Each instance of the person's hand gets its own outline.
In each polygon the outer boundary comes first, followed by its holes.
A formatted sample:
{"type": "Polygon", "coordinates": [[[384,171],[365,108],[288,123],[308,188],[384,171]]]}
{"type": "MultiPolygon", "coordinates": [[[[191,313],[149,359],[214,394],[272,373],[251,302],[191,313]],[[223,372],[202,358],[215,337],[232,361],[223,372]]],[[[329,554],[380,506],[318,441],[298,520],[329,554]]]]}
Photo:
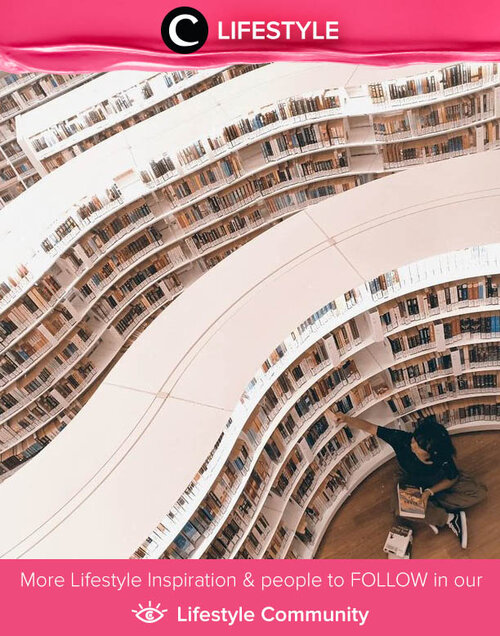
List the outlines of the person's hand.
{"type": "Polygon", "coordinates": [[[344,414],[340,412],[334,411],[332,407],[330,407],[330,410],[333,415],[335,419],[335,422],[339,425],[346,424],[346,420],[344,414]]]}
{"type": "Polygon", "coordinates": [[[334,413],[335,417],[335,421],[336,421],[338,425],[347,424],[347,420],[346,416],[342,413],[334,413]]]}
{"type": "Polygon", "coordinates": [[[422,502],[423,500],[424,507],[426,507],[431,494],[429,490],[424,490],[422,494],[422,502]]]}

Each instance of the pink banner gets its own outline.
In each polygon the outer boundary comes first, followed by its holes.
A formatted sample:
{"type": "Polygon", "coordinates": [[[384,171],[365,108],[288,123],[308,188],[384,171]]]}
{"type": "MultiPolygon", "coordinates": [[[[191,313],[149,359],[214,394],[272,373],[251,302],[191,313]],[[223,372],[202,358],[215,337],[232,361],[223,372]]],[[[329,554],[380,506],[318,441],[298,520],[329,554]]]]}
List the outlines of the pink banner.
{"type": "Polygon", "coordinates": [[[189,563],[167,561],[3,561],[0,587],[3,601],[2,623],[5,633],[37,633],[42,625],[54,636],[101,634],[221,634],[226,632],[241,634],[306,634],[357,633],[359,627],[365,635],[380,635],[399,630],[407,636],[446,633],[465,634],[477,632],[478,627],[496,619],[496,598],[500,577],[496,561],[421,561],[417,562],[371,561],[193,561],[189,563]]]}
{"type": "Polygon", "coordinates": [[[112,0],[104,3],[93,0],[75,5],[63,0],[48,0],[27,5],[14,0],[3,0],[0,30],[0,66],[9,71],[37,70],[67,72],[80,72],[126,68],[144,69],[152,68],[216,66],[240,62],[262,62],[282,60],[333,61],[372,64],[405,64],[413,62],[445,62],[459,59],[495,61],[500,58],[500,4],[492,3],[475,12],[462,2],[446,3],[427,0],[411,4],[394,0],[367,0],[355,3],[333,3],[328,0],[306,3],[277,0],[272,3],[261,0],[240,4],[223,0],[196,0],[194,13],[180,4],[150,0],[140,3],[112,0]],[[169,48],[162,37],[161,29],[165,15],[183,8],[164,23],[164,34],[173,48],[169,48]]]}

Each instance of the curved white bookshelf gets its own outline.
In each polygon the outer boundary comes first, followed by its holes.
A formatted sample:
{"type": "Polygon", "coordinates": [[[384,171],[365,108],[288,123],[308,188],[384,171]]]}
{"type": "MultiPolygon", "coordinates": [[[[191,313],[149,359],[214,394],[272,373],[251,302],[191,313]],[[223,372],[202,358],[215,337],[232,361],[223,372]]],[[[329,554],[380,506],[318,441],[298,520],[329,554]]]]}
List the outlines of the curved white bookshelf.
{"type": "MultiPolygon", "coordinates": [[[[126,144],[116,143],[116,153],[125,151],[127,156],[123,167],[115,161],[116,169],[110,171],[104,164],[99,167],[108,174],[107,183],[111,184],[119,170],[130,170],[131,166],[137,165],[139,158],[151,144],[140,143],[140,138],[145,135],[152,137],[165,126],[172,128],[178,123],[179,132],[175,132],[170,148],[181,148],[193,142],[197,134],[206,142],[206,132],[197,120],[193,122],[191,110],[197,112],[200,107],[213,109],[211,120],[215,128],[227,125],[233,113],[235,117],[241,117],[241,107],[258,109],[262,104],[262,88],[272,81],[276,86],[270,94],[266,94],[267,100],[275,101],[286,100],[291,95],[289,75],[293,65],[286,65],[260,68],[247,77],[240,77],[225,85],[218,86],[214,90],[225,102],[226,112],[222,113],[213,107],[212,90],[193,98],[180,109],[173,109],[176,113],[163,113],[152,121],[142,123],[118,136],[126,144]],[[247,100],[244,106],[235,94],[239,94],[242,83],[250,83],[255,94],[255,103],[250,105],[247,100]],[[126,150],[129,144],[137,155],[130,157],[130,149],[126,150]],[[195,105],[191,108],[193,100],[195,105]],[[186,125],[189,120],[190,126],[186,125]]],[[[307,68],[295,72],[295,79],[304,83],[304,89],[324,90],[325,82],[333,81],[342,87],[346,77],[346,69],[333,66],[333,70],[325,77],[325,65],[310,66],[306,64],[307,68]]],[[[284,129],[290,129],[303,122],[325,119],[325,115],[318,115],[314,113],[297,117],[290,117],[277,123],[284,129]]],[[[202,165],[195,161],[193,166],[187,170],[176,162],[176,175],[171,176],[173,180],[197,171],[202,165]]],[[[80,165],[79,176],[81,181],[82,171],[88,172],[88,164],[103,159],[94,153],[91,158],[79,157],[77,160],[80,165]]],[[[245,138],[240,141],[246,146],[257,139],[261,141],[280,130],[274,126],[269,130],[259,131],[259,135],[254,140],[245,138]]],[[[224,151],[224,155],[207,150],[205,163],[219,159],[234,151],[234,143],[224,151]]],[[[90,195],[93,187],[89,179],[86,192],[80,187],[73,188],[73,193],[69,196],[73,198],[78,190],[84,195],[90,195]]],[[[65,190],[60,182],[70,177],[72,170],[53,183],[61,193],[65,190]]],[[[357,70],[352,81],[366,81],[367,70],[363,72],[357,70]]],[[[353,110],[354,116],[366,114],[366,102],[360,99],[359,111],[353,110]]],[[[156,139],[155,145],[162,154],[161,140],[156,139]]],[[[115,146],[107,141],[102,144],[110,150],[115,146]]],[[[492,83],[496,82],[496,75],[492,74],[492,83]]],[[[74,199],[67,202],[68,207],[74,203],[74,199]]],[[[125,203],[132,203],[134,199],[130,198],[125,203]]],[[[48,213],[47,218],[53,218],[53,214],[48,213]]],[[[331,114],[326,113],[326,119],[330,118],[331,114]]],[[[375,78],[378,73],[372,69],[375,78]]],[[[142,163],[149,157],[147,153],[142,163]]],[[[159,185],[165,185],[163,179],[159,185]]],[[[483,83],[478,88],[485,88],[483,83]]],[[[65,209],[63,204],[58,209],[65,209]]],[[[149,158],[153,155],[150,149],[149,158]]],[[[76,187],[80,184],[71,183],[76,187]]],[[[107,155],[106,150],[102,154],[107,155]]]]}
{"type": "MultiPolygon", "coordinates": [[[[216,457],[229,451],[245,420],[234,420],[233,412],[243,389],[272,348],[316,310],[378,275],[417,261],[474,245],[485,245],[499,234],[496,211],[499,192],[494,156],[487,153],[393,175],[307,209],[249,243],[192,285],[154,321],[113,368],[69,427],[40,454],[1,485],[0,501],[10,521],[0,534],[0,545],[3,556],[130,556],[169,509],[175,510],[179,520],[184,516],[176,501],[202,464],[206,463],[202,484],[216,477],[216,457]],[[256,320],[276,297],[284,298],[300,288],[300,302],[285,303],[278,312],[265,311],[266,329],[254,329],[256,320]],[[8,515],[20,498],[27,503],[21,516],[8,515]],[[391,249],[366,249],[373,245],[388,245],[389,236],[391,249]],[[99,530],[92,525],[97,513],[100,520],[99,530]],[[126,530],[117,534],[113,529],[116,523],[126,530]],[[164,339],[167,333],[176,333],[176,339],[164,339]],[[430,217],[435,232],[428,233],[430,217]],[[164,448],[170,448],[166,466],[164,448]]],[[[442,272],[425,269],[419,284],[415,268],[408,268],[410,282],[416,289],[437,283],[438,278],[457,279],[448,272],[457,270],[462,259],[464,279],[483,275],[496,263],[487,259],[491,251],[467,250],[449,258],[442,272]]],[[[338,314],[338,324],[381,303],[370,295],[371,301],[338,314]]],[[[169,533],[151,535],[166,546],[180,521],[170,520],[169,533]]],[[[201,490],[191,489],[191,494],[183,496],[196,508],[201,490]]],[[[493,313],[494,308],[473,307],[460,313],[493,313]]],[[[315,331],[328,333],[333,327],[323,324],[315,331]]],[[[403,293],[400,289],[388,292],[396,297],[403,293]]]]}
{"type": "Polygon", "coordinates": [[[39,108],[18,120],[18,137],[26,149],[27,155],[39,165],[43,174],[51,170],[46,160],[55,155],[62,162],[69,160],[64,153],[72,157],[99,143],[94,137],[103,133],[114,134],[114,129],[123,129],[136,123],[137,116],[144,120],[178,104],[194,95],[254,69],[260,65],[243,65],[221,68],[179,70],[171,72],[112,72],[68,98],[61,99],[49,107],[39,108]]]}
{"type": "MultiPolygon", "coordinates": [[[[229,553],[227,558],[234,556],[243,541],[251,530],[253,523],[266,504],[276,510],[277,501],[273,499],[267,502],[265,498],[289,455],[296,446],[296,442],[302,437],[307,429],[322,416],[341,394],[320,404],[318,409],[314,412],[312,417],[302,424],[291,440],[289,446],[278,464],[273,464],[273,471],[267,481],[267,486],[259,497],[259,501],[250,518],[244,520],[248,525],[242,536],[236,545],[229,553]]],[[[399,417],[409,414],[423,408],[427,408],[444,401],[450,402],[476,396],[498,396],[500,388],[491,389],[476,389],[469,391],[456,391],[446,394],[445,398],[425,400],[399,413],[399,417]]],[[[372,408],[393,396],[414,386],[425,385],[435,380],[449,378],[451,374],[443,374],[430,380],[426,379],[418,383],[400,388],[368,402],[348,413],[358,416],[364,414],[372,408]]],[[[200,557],[209,546],[215,535],[224,527],[224,523],[233,511],[229,508],[218,520],[217,525],[196,548],[190,558],[200,557]]],[[[319,448],[324,447],[333,436],[341,430],[330,423],[331,429],[318,447],[310,450],[313,460],[319,448]]],[[[344,451],[335,459],[337,463],[367,436],[359,434],[354,440],[354,444],[344,447],[344,451]]],[[[289,486],[292,490],[308,467],[309,463],[305,461],[289,486]]],[[[390,425],[396,417],[388,415],[384,418],[379,416],[374,418],[379,425],[390,425]]],[[[262,442],[255,451],[255,456],[250,466],[246,469],[245,474],[249,473],[262,451],[262,442]]],[[[336,467],[332,464],[324,466],[322,471],[317,475],[316,486],[321,480],[321,475],[329,472],[336,467]]],[[[282,507],[282,515],[288,504],[288,496],[283,493],[278,499],[282,507]]],[[[233,497],[234,503],[238,499],[238,495],[245,488],[245,480],[233,497]]],[[[315,493],[313,489],[304,504],[305,507],[315,493]]],[[[276,432],[271,423],[269,427],[269,437],[276,432]]],[[[494,369],[498,370],[498,364],[494,369]]]]}
{"type": "Polygon", "coordinates": [[[27,155],[17,141],[15,120],[21,116],[60,96],[67,91],[72,90],[92,79],[93,75],[69,75],[38,73],[28,73],[20,75],[1,73],[0,82],[0,208],[2,208],[26,189],[30,187],[40,179],[40,175],[34,165],[31,157],[27,155]]]}
{"type": "MultiPolygon", "coordinates": [[[[141,146],[147,147],[143,139],[139,140],[135,130],[119,136],[121,140],[111,144],[103,143],[107,150],[95,149],[96,153],[90,153],[88,162],[83,157],[73,163],[74,170],[68,169],[62,179],[55,179],[52,186],[64,184],[62,188],[63,200],[67,191],[65,180],[70,177],[69,181],[74,188],[76,184],[72,180],[72,175],[77,173],[80,181],[82,167],[88,167],[89,162],[102,159],[113,149],[122,147],[122,142],[126,143],[125,162],[129,162],[127,171],[124,164],[122,170],[128,175],[123,184],[123,177],[118,188],[116,176],[109,179],[101,209],[85,213],[78,222],[73,224],[71,231],[46,254],[39,252],[34,260],[38,260],[39,274],[28,274],[25,264],[21,266],[22,277],[14,291],[18,289],[18,294],[29,294],[33,286],[39,284],[40,278],[74,256],[75,250],[98,225],[110,220],[128,206],[137,205],[141,202],[145,205],[154,197],[170,183],[174,184],[182,178],[191,175],[195,175],[206,166],[219,164],[222,159],[234,157],[231,161],[240,162],[236,155],[240,152],[247,152],[258,144],[273,138],[281,131],[288,131],[301,124],[328,121],[342,121],[342,131],[346,130],[345,125],[348,117],[377,111],[367,106],[366,99],[350,98],[349,89],[342,88],[335,91],[323,89],[321,99],[324,110],[307,112],[313,102],[320,99],[319,97],[289,98],[290,84],[290,69],[295,67],[284,65],[280,67],[275,68],[263,68],[255,70],[246,77],[242,76],[233,80],[234,87],[219,86],[220,99],[227,96],[229,106],[224,108],[223,118],[219,104],[214,109],[214,122],[226,123],[230,112],[236,113],[241,104],[239,89],[243,83],[256,84],[256,100],[262,98],[259,93],[260,87],[272,80],[276,103],[265,108],[263,112],[274,113],[276,118],[271,126],[266,121],[264,126],[223,145],[219,148],[214,147],[214,140],[219,139],[216,134],[207,137],[205,130],[201,140],[194,143],[199,150],[200,145],[212,146],[199,160],[192,161],[192,150],[178,150],[177,158],[166,178],[158,179],[144,183],[144,172],[135,167],[140,164],[144,165],[145,159],[139,160],[139,156],[145,153],[141,146]],[[302,104],[301,108],[307,108],[301,115],[294,114],[298,104],[302,104]],[[131,173],[141,176],[140,183],[136,177],[131,180],[131,173]],[[130,159],[131,155],[134,168],[130,171],[130,159]],[[331,104],[327,100],[333,100],[334,108],[330,108],[331,104]],[[130,141],[134,142],[133,151],[130,146],[130,141]],[[190,154],[186,161],[186,152],[190,154]],[[55,261],[51,254],[56,255],[55,261]]],[[[203,270],[215,263],[204,260],[214,254],[218,259],[257,233],[266,229],[275,223],[298,211],[311,201],[303,200],[302,204],[292,203],[279,213],[274,212],[270,208],[257,222],[248,224],[233,233],[225,240],[217,240],[208,243],[207,249],[197,248],[189,243],[195,237],[205,228],[213,232],[222,227],[221,222],[230,218],[232,223],[253,206],[265,204],[288,192],[300,194],[298,187],[302,184],[326,183],[331,184],[333,178],[337,177],[337,183],[351,187],[365,180],[386,172],[381,164],[358,157],[350,159],[351,168],[347,165],[312,175],[305,174],[300,177],[290,178],[282,185],[274,186],[263,191],[256,191],[247,200],[231,206],[222,214],[212,214],[205,218],[205,222],[192,224],[192,228],[178,227],[176,231],[166,228],[166,234],[156,247],[151,243],[150,249],[140,254],[140,258],[131,260],[125,269],[118,270],[96,289],[89,302],[81,296],[84,306],[73,317],[73,321],[60,328],[52,342],[45,345],[38,351],[36,357],[27,365],[23,362],[16,372],[12,372],[5,380],[3,388],[6,392],[7,399],[12,400],[8,392],[23,374],[31,373],[51,357],[52,352],[59,346],[62,338],[69,344],[77,330],[93,314],[94,308],[99,306],[106,293],[139,265],[154,255],[165,254],[168,247],[177,246],[186,248],[179,263],[168,271],[172,274],[185,271],[187,267],[197,267],[203,270]],[[225,253],[221,256],[219,252],[221,247],[225,248],[225,253]],[[344,181],[350,177],[356,177],[356,181],[344,181]]],[[[297,157],[309,159],[329,149],[335,152],[345,149],[374,145],[385,145],[392,142],[385,140],[376,140],[373,134],[364,140],[353,128],[351,138],[336,138],[334,143],[330,138],[330,147],[322,147],[320,143],[306,144],[305,148],[295,148],[299,153],[287,151],[270,161],[268,156],[258,165],[249,164],[245,170],[238,169],[231,177],[215,181],[213,189],[207,186],[187,199],[182,197],[183,201],[172,201],[165,210],[165,203],[158,204],[156,199],[155,212],[149,214],[118,234],[115,240],[109,240],[104,250],[100,250],[95,257],[89,258],[72,271],[73,279],[66,281],[44,310],[36,314],[34,320],[23,324],[22,332],[16,331],[4,341],[4,354],[11,350],[31,335],[39,332],[48,316],[53,315],[60,305],[64,305],[71,294],[81,294],[82,289],[79,284],[87,280],[90,272],[94,271],[121,247],[129,244],[133,237],[141,237],[148,228],[159,228],[164,220],[169,222],[184,210],[189,210],[199,202],[203,202],[208,195],[215,195],[239,184],[249,183],[249,179],[270,170],[275,166],[284,166],[297,157]]],[[[21,413],[43,395],[44,390],[54,388],[68,367],[64,365],[50,382],[40,386],[23,401],[18,402],[14,410],[7,409],[4,421],[21,413]]],[[[155,121],[145,122],[146,127],[140,126],[141,131],[146,131],[151,142],[152,131],[158,131],[158,125],[183,123],[186,117],[185,112],[187,104],[182,104],[182,112],[172,107],[171,112],[155,118],[155,121]]],[[[30,437],[37,445],[35,434],[38,429],[43,429],[48,420],[44,417],[38,417],[38,426],[22,424],[25,432],[0,448],[1,451],[17,450],[17,457],[22,457],[20,450],[26,455],[26,447],[16,447],[16,440],[22,442],[30,437]]],[[[93,349],[101,336],[106,336],[108,329],[112,332],[115,325],[113,321],[115,313],[108,313],[109,325],[104,324],[99,326],[79,355],[71,359],[75,365],[82,359],[85,354],[93,349]]],[[[317,94],[318,86],[324,86],[325,79],[317,68],[312,75],[309,69],[299,71],[308,88],[315,88],[317,94]]],[[[32,122],[49,121],[52,112],[61,115],[61,102],[48,106],[41,115],[35,113],[31,115],[32,122]]],[[[193,139],[193,128],[191,119],[189,129],[180,126],[181,131],[175,140],[174,147],[193,139]]],[[[211,91],[192,99],[194,111],[201,105],[213,103],[211,91]]],[[[2,300],[6,313],[16,300],[12,293],[6,295],[2,300]]],[[[487,67],[490,73],[488,86],[493,86],[497,80],[496,70],[491,65],[487,67]]],[[[342,80],[345,69],[334,68],[333,75],[337,80],[342,80]]],[[[484,89],[485,83],[475,83],[475,88],[465,87],[465,92],[484,89]]],[[[494,105],[491,94],[485,102],[489,100],[487,109],[484,114],[492,112],[494,105]]],[[[124,303],[124,309],[138,297],[134,292],[124,303]]],[[[336,190],[322,192],[318,188],[319,198],[333,195],[336,190]]],[[[187,281],[181,281],[180,288],[186,287],[196,276],[189,275],[187,281]]],[[[123,342],[114,344],[115,356],[121,351],[123,342]]],[[[353,81],[363,80],[363,72],[356,71],[353,81]]],[[[88,86],[79,92],[88,96],[89,91],[88,86]]],[[[475,122],[488,119],[477,115],[475,122]]],[[[59,223],[59,229],[64,228],[59,219],[53,223],[59,223]]],[[[421,131],[417,131],[419,137],[427,137],[421,131]]],[[[103,183],[104,175],[99,175],[99,181],[103,183]]],[[[88,198],[84,205],[88,206],[92,198],[88,198]]],[[[14,426],[19,428],[19,422],[15,421],[14,426]]],[[[458,130],[463,126],[453,126],[458,130]]],[[[151,286],[156,278],[152,277],[151,286]]],[[[379,71],[376,75],[385,75],[379,71]]],[[[104,79],[98,80],[103,85],[104,79]]],[[[69,97],[64,100],[69,104],[69,97]]],[[[431,73],[443,72],[435,70],[431,73]]],[[[25,198],[25,206],[29,201],[25,198]]],[[[466,125],[472,122],[467,120],[466,125]]],[[[29,125],[21,130],[28,129],[29,125]]],[[[442,134],[442,130],[436,132],[442,134]]],[[[64,410],[60,408],[57,412],[64,410]]]]}

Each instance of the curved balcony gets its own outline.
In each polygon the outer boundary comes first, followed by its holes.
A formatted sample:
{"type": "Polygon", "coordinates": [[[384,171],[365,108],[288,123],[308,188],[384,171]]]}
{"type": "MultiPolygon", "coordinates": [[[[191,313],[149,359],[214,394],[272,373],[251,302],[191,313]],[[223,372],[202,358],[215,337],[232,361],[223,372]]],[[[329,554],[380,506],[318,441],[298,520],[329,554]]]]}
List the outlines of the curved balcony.
{"type": "MultiPolygon", "coordinates": [[[[477,245],[488,245],[500,235],[497,210],[500,188],[493,154],[471,156],[390,176],[309,208],[248,244],[197,281],[144,332],[107,376],[88,403],[52,444],[0,487],[0,502],[9,520],[0,534],[0,545],[4,557],[124,557],[132,555],[168,511],[175,509],[179,498],[202,465],[211,474],[209,458],[232,432],[232,414],[243,390],[273,348],[320,307],[378,275],[427,258],[477,245]],[[25,502],[19,513],[19,501],[25,502]]],[[[482,267],[476,261],[474,273],[482,267]]]]}

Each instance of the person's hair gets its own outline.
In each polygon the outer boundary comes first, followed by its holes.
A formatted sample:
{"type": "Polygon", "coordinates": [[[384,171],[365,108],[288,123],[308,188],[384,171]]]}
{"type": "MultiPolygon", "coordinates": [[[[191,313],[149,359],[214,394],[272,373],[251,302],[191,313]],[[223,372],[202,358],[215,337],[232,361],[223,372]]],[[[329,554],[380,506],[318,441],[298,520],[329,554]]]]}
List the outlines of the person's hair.
{"type": "Polygon", "coordinates": [[[456,452],[448,432],[445,427],[438,423],[435,416],[429,416],[418,420],[413,436],[419,447],[426,451],[433,462],[443,463],[452,459],[456,452]]]}

